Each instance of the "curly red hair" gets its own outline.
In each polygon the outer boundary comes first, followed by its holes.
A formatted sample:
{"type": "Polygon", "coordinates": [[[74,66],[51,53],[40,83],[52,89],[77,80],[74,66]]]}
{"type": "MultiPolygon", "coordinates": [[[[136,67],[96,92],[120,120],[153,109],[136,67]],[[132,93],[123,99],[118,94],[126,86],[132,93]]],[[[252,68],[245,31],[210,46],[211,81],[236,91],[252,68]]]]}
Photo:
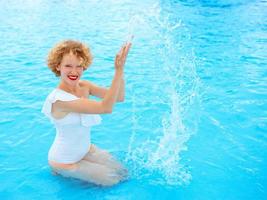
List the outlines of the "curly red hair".
{"type": "Polygon", "coordinates": [[[72,40],[65,40],[56,44],[50,51],[48,55],[47,61],[47,65],[56,76],[60,76],[60,72],[56,70],[56,68],[61,62],[64,55],[69,53],[71,52],[78,57],[82,59],[82,65],[85,71],[91,64],[93,59],[90,49],[83,43],[78,41],[72,40]]]}

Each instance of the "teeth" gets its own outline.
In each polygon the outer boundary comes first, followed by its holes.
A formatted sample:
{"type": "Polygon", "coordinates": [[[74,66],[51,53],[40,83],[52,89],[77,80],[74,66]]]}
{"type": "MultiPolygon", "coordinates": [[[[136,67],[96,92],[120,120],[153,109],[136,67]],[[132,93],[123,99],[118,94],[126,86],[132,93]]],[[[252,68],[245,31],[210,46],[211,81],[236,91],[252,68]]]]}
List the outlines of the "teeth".
{"type": "Polygon", "coordinates": [[[79,77],[77,76],[69,76],[69,78],[73,79],[77,79],[79,77]]]}

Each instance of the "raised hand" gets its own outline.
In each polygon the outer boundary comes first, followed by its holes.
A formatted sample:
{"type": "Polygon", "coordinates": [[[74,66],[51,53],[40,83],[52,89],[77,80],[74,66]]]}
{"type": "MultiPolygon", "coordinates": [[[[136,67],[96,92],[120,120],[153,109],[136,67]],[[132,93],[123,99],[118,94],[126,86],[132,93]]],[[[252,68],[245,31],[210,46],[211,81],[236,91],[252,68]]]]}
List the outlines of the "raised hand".
{"type": "Polygon", "coordinates": [[[131,46],[131,44],[132,43],[128,42],[126,43],[122,46],[120,50],[116,55],[115,62],[115,66],[116,70],[121,70],[123,71],[126,60],[129,50],[131,46]]]}

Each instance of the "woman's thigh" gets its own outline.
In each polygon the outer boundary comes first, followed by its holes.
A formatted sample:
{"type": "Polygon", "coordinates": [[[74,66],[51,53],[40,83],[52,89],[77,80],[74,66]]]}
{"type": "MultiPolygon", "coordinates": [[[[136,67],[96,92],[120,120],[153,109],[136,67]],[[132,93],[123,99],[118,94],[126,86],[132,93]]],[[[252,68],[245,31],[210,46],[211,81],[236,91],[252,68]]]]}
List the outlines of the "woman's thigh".
{"type": "Polygon", "coordinates": [[[123,176],[127,176],[128,174],[127,170],[122,164],[122,163],[115,159],[108,151],[101,149],[95,145],[93,145],[89,152],[84,156],[83,160],[85,160],[91,162],[100,164],[116,170],[118,174],[123,174],[123,176]]]}
{"type": "Polygon", "coordinates": [[[119,163],[109,152],[103,149],[101,149],[95,145],[91,145],[90,151],[83,157],[83,160],[87,160],[88,161],[97,163],[102,164],[106,164],[111,162],[115,162],[119,163]]]}
{"type": "Polygon", "coordinates": [[[82,160],[77,163],[75,168],[71,169],[64,169],[54,168],[53,170],[57,173],[65,177],[69,177],[74,178],[81,180],[99,185],[106,186],[110,186],[115,184],[125,179],[122,175],[117,173],[117,171],[113,169],[103,165],[97,163],[93,163],[85,160],[82,160]]]}

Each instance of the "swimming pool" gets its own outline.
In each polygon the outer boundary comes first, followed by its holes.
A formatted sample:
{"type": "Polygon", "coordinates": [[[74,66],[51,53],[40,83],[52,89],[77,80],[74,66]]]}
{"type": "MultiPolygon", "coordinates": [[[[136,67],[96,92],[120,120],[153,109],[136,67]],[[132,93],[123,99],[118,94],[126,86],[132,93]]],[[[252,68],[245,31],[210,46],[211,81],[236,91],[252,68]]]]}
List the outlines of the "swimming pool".
{"type": "Polygon", "coordinates": [[[11,2],[4,1],[0,3],[1,60],[0,117],[0,167],[0,199],[174,199],[265,199],[267,195],[267,160],[267,69],[267,2],[263,0],[206,0],[154,1],[137,2],[128,0],[124,1],[56,1],[15,0],[11,2]],[[49,49],[58,41],[68,38],[84,41],[91,47],[94,57],[93,66],[84,74],[84,78],[103,86],[109,86],[114,71],[113,59],[122,42],[131,34],[135,35],[133,46],[126,65],[126,101],[116,105],[113,115],[102,115],[103,121],[101,125],[92,128],[92,142],[112,152],[127,166],[131,173],[130,180],[114,187],[105,189],[51,175],[47,160],[47,154],[55,135],[54,127],[40,112],[45,97],[57,84],[59,80],[46,68],[45,59],[49,49]]]}

